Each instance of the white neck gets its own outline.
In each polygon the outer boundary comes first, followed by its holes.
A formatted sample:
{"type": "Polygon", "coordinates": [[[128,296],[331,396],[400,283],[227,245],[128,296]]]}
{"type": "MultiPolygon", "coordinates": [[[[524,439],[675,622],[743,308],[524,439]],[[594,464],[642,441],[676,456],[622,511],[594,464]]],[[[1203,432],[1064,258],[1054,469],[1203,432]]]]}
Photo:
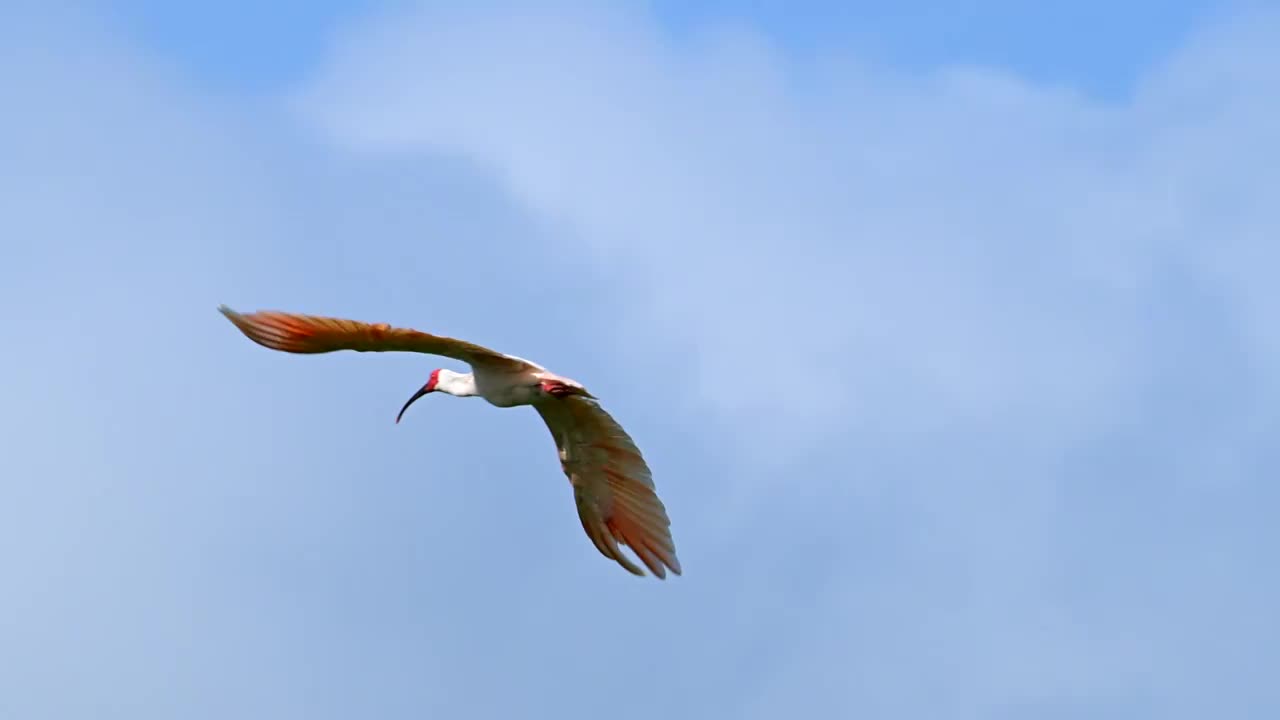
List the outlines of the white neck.
{"type": "Polygon", "coordinates": [[[444,369],[440,369],[435,390],[459,397],[476,396],[477,392],[474,375],[470,373],[459,373],[444,369]]]}

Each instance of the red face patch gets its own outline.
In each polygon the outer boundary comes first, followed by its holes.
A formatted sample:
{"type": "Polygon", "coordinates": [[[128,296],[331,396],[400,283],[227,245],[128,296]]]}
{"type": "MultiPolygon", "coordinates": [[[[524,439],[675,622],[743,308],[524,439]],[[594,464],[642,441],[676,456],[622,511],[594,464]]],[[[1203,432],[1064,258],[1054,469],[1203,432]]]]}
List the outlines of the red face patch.
{"type": "Polygon", "coordinates": [[[424,389],[427,393],[435,390],[438,381],[440,369],[434,369],[431,373],[424,389]]]}

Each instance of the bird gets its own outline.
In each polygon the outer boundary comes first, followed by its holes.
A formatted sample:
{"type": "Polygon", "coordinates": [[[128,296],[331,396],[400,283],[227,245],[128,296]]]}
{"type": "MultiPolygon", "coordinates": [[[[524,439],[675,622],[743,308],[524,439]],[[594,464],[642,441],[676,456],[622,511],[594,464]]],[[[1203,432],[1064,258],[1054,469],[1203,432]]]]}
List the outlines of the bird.
{"type": "Polygon", "coordinates": [[[664,580],[669,572],[681,575],[666,508],[657,495],[650,468],[632,438],[580,382],[551,372],[533,362],[470,342],[392,325],[271,310],[241,313],[221,304],[218,309],[244,336],[267,349],[296,354],[316,354],[347,350],[362,352],[413,352],[446,357],[470,365],[471,372],[464,373],[442,368],[432,370],[425,384],[405,402],[396,418],[397,425],[411,404],[430,393],[442,393],[458,397],[480,397],[498,408],[533,406],[549,429],[557,449],[563,473],[569,480],[582,528],[597,550],[636,577],[646,573],[623,552],[618,544],[626,545],[653,575],[664,580]]]}

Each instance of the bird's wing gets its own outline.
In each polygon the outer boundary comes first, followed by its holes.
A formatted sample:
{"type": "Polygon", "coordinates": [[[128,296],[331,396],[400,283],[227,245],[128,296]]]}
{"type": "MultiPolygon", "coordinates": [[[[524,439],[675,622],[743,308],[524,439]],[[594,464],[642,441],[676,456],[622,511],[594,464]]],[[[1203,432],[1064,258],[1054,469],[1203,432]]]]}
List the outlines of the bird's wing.
{"type": "Polygon", "coordinates": [[[392,327],[384,323],[367,323],[353,320],[271,311],[242,314],[222,305],[219,309],[248,339],[268,348],[289,353],[310,354],[347,350],[366,352],[404,351],[440,355],[471,364],[514,371],[542,368],[535,364],[465,341],[430,334],[412,329],[392,327]]]}
{"type": "Polygon", "coordinates": [[[663,504],[656,494],[650,471],[641,453],[629,436],[611,416],[593,400],[575,396],[538,402],[535,407],[551,431],[560,455],[562,467],[572,486],[577,509],[585,532],[598,550],[633,574],[644,575],[643,571],[628,559],[618,546],[619,542],[629,546],[654,575],[665,579],[667,568],[679,576],[681,570],[669,528],[670,522],[663,504]]]}

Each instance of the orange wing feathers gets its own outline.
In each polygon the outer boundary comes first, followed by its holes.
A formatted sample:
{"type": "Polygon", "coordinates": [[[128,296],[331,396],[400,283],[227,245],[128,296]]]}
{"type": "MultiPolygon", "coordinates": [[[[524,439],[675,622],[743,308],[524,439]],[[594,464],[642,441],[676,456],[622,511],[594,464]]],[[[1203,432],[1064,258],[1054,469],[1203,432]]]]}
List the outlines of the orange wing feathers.
{"type": "Polygon", "coordinates": [[[269,349],[300,354],[313,354],[347,350],[363,352],[414,352],[444,356],[475,365],[499,365],[512,368],[525,369],[530,363],[469,342],[430,334],[412,329],[394,327],[384,323],[369,323],[345,319],[272,311],[260,311],[252,313],[240,313],[222,305],[219,310],[249,339],[269,349]]]}

